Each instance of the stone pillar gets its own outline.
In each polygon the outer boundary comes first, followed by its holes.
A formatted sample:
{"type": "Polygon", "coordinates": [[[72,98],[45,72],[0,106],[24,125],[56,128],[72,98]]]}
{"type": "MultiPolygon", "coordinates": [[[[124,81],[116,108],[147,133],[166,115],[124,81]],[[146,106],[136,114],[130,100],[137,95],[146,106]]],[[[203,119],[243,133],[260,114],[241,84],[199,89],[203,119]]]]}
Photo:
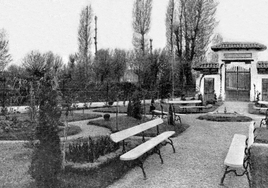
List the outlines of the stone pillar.
{"type": "Polygon", "coordinates": [[[252,179],[252,184],[251,188],[264,188],[268,187],[268,144],[256,143],[254,143],[251,147],[250,153],[251,152],[250,160],[252,167],[252,168],[250,171],[252,179]]]}

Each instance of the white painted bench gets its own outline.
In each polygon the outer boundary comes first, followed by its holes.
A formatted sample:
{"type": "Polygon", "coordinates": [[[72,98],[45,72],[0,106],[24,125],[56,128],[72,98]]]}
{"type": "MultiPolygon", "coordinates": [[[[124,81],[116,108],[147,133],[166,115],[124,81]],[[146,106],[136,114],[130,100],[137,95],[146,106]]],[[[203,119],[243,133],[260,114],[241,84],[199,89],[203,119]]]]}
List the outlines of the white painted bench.
{"type": "MultiPolygon", "coordinates": [[[[158,154],[161,160],[162,165],[163,161],[160,150],[160,146],[163,145],[170,144],[172,147],[174,153],[175,153],[175,149],[172,141],[170,137],[175,134],[175,131],[167,131],[160,134],[158,134],[154,137],[146,141],[145,140],[143,136],[143,143],[134,148],[120,156],[120,160],[125,161],[134,161],[142,170],[144,177],[145,180],[146,178],[146,174],[143,167],[143,156],[148,155],[152,155],[150,154],[156,153],[158,154]]],[[[110,135],[111,140],[117,143],[122,141],[123,143],[123,152],[125,152],[125,144],[124,140],[142,132],[157,126],[157,133],[159,132],[158,127],[158,125],[162,124],[163,120],[160,118],[156,118],[156,119],[149,121],[133,127],[114,133],[110,135]]]]}
{"type": "MultiPolygon", "coordinates": [[[[159,110],[152,110],[152,119],[154,119],[156,117],[162,118],[164,119],[168,117],[168,112],[163,111],[163,112],[159,110]]],[[[186,115],[184,114],[174,113],[175,121],[180,121],[180,123],[182,123],[181,118],[180,116],[182,115],[186,115]]]]}
{"type": "Polygon", "coordinates": [[[267,126],[268,118],[268,109],[266,109],[265,116],[260,122],[260,127],[265,126],[267,126]]]}
{"type": "Polygon", "coordinates": [[[249,130],[248,137],[244,135],[238,134],[234,134],[234,135],[224,162],[225,167],[225,171],[223,176],[221,179],[220,185],[225,185],[223,184],[226,174],[227,174],[231,172],[234,172],[236,176],[242,176],[246,174],[250,185],[249,171],[248,173],[248,171],[250,152],[250,147],[253,143],[255,138],[254,139],[254,135],[255,127],[254,129],[255,122],[251,122],[249,126],[249,130]],[[236,170],[238,169],[242,169],[244,171],[240,174],[238,174],[236,170]]]}

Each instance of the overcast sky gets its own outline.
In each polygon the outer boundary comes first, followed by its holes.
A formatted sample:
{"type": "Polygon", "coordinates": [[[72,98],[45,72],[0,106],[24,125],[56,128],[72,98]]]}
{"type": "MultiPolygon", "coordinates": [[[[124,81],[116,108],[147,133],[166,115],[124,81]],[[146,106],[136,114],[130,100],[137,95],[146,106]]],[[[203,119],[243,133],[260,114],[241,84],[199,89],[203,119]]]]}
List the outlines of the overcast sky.
{"type": "MultiPolygon", "coordinates": [[[[0,0],[0,28],[4,28],[7,32],[10,45],[10,52],[13,58],[13,63],[20,63],[23,57],[32,50],[38,50],[41,52],[46,52],[50,50],[63,58],[64,62],[67,62],[69,54],[77,52],[78,47],[77,40],[77,34],[81,9],[88,4],[91,4],[94,13],[98,18],[98,49],[103,48],[115,48],[132,49],[132,8],[134,0],[0,0]]],[[[268,0],[219,0],[217,12],[217,18],[219,23],[215,31],[221,34],[225,41],[242,41],[258,42],[268,46],[268,0]]],[[[166,42],[165,33],[165,18],[166,8],[168,0],[153,0],[152,24],[149,37],[153,39],[153,48],[160,48],[164,47],[166,42]]],[[[267,50],[259,54],[260,60],[268,60],[268,55],[267,50]]],[[[94,54],[94,46],[92,46],[92,51],[94,54]]]]}

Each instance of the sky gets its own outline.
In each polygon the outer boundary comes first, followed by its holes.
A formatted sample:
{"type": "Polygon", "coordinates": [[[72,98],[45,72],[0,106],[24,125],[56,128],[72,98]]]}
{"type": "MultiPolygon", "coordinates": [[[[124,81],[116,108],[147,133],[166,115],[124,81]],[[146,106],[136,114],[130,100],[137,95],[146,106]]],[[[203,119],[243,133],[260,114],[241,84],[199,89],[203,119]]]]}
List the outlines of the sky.
{"type": "MultiPolygon", "coordinates": [[[[132,9],[134,0],[0,0],[0,29],[4,28],[7,33],[9,41],[9,51],[12,56],[14,64],[20,64],[23,58],[28,53],[33,50],[38,50],[43,53],[51,51],[61,56],[64,62],[68,63],[68,56],[78,51],[78,41],[77,36],[81,9],[87,5],[91,4],[94,16],[98,16],[98,49],[103,48],[111,48],[109,49],[119,48],[128,50],[133,48],[132,43],[132,37],[133,33],[132,26],[132,9]]],[[[219,23],[215,29],[215,33],[220,33],[225,41],[258,42],[268,46],[268,0],[218,0],[219,4],[217,8],[216,18],[219,23]]],[[[168,0],[153,0],[152,18],[151,27],[148,37],[153,39],[153,48],[162,48],[166,45],[165,26],[165,17],[168,0]]],[[[259,53],[259,60],[268,60],[268,50],[259,53]]],[[[94,53],[94,46],[92,46],[92,53],[94,53]]],[[[94,37],[94,32],[91,36],[94,37]]]]}

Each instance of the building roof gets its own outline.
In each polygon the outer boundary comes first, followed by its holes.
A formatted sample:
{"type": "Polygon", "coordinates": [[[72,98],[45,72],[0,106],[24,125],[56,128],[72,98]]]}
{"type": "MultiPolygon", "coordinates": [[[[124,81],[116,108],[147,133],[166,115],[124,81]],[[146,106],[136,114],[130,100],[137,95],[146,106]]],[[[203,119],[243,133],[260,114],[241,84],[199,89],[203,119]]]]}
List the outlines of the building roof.
{"type": "Polygon", "coordinates": [[[268,68],[268,61],[258,61],[257,64],[257,68],[268,68]]]}
{"type": "Polygon", "coordinates": [[[218,69],[219,68],[219,64],[217,63],[202,63],[198,65],[193,68],[195,70],[210,69],[218,69]]]}
{"type": "Polygon", "coordinates": [[[237,50],[241,49],[248,50],[256,50],[261,51],[266,49],[267,47],[264,45],[259,43],[253,42],[223,42],[221,43],[213,46],[210,48],[214,51],[227,50],[237,50]]]}

